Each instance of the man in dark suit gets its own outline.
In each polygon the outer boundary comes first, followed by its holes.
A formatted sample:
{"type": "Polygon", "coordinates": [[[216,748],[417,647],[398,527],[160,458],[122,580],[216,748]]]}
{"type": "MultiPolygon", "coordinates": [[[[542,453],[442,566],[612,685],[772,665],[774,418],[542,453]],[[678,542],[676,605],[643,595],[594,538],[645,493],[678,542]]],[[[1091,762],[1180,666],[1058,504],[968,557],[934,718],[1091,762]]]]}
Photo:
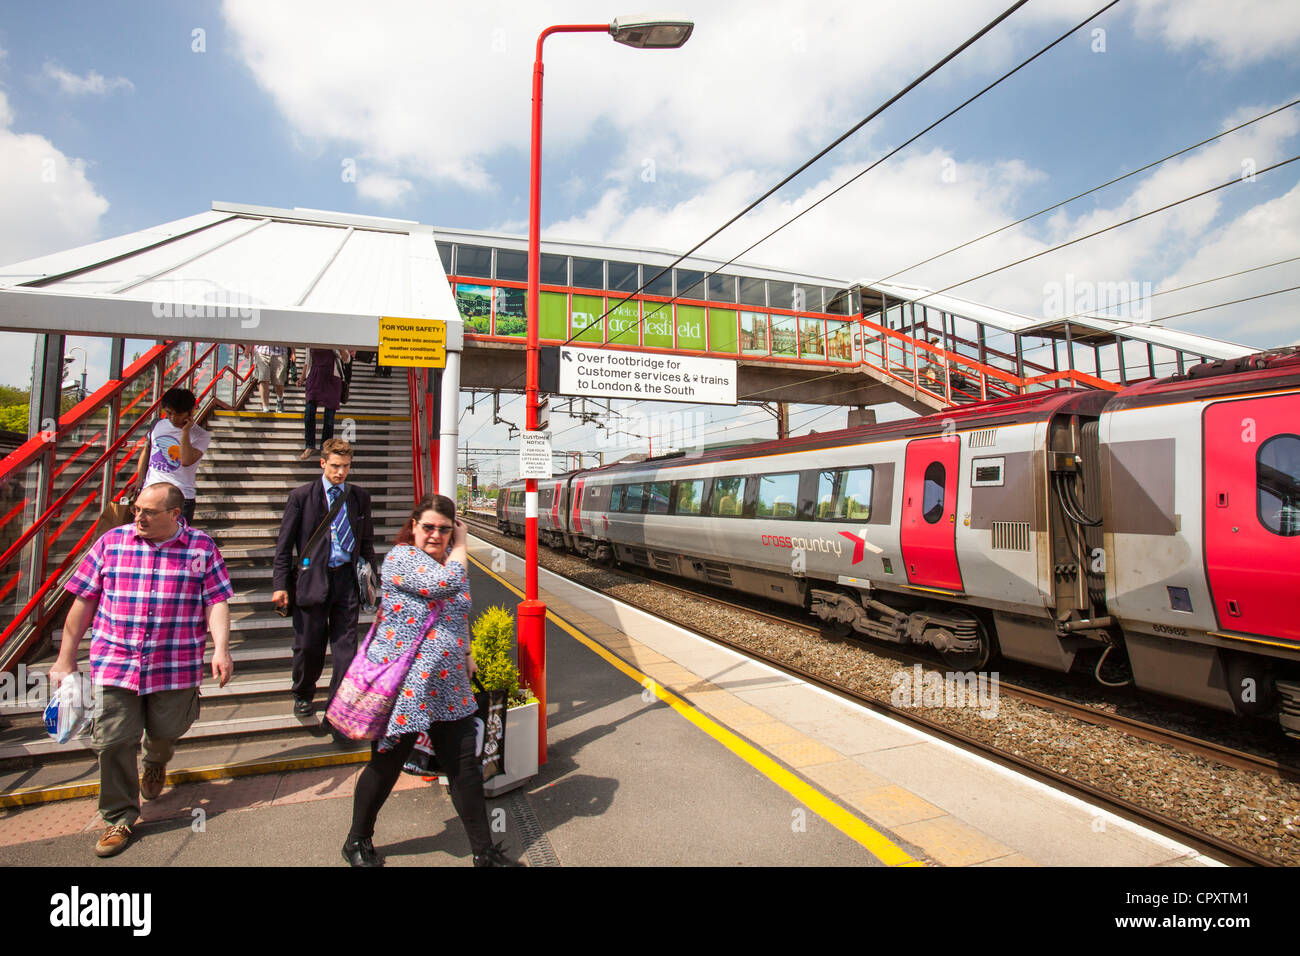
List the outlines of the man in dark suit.
{"type": "Polygon", "coordinates": [[[289,582],[296,583],[292,612],[295,634],[292,671],[295,716],[310,716],[314,711],[313,698],[317,681],[323,669],[326,646],[332,647],[333,671],[329,694],[331,699],[356,652],[360,599],[356,576],[356,561],[365,560],[377,571],[370,494],[347,480],[353,453],[349,442],[332,438],[323,444],[320,461],[323,477],[291,491],[281,523],[274,562],[272,601],[281,610],[289,603],[289,582]],[[343,500],[328,528],[322,527],[335,500],[343,500]]]}

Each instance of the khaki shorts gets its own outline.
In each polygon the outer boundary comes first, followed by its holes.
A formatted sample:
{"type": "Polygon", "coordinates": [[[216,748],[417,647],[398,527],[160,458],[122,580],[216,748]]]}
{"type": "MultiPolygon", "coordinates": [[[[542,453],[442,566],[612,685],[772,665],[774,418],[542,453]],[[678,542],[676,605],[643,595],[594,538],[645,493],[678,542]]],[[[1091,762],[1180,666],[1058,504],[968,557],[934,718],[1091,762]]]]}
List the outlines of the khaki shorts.
{"type": "Polygon", "coordinates": [[[288,363],[288,355],[269,355],[259,352],[254,352],[256,380],[260,382],[277,383],[282,386],[286,384],[288,363]]]}

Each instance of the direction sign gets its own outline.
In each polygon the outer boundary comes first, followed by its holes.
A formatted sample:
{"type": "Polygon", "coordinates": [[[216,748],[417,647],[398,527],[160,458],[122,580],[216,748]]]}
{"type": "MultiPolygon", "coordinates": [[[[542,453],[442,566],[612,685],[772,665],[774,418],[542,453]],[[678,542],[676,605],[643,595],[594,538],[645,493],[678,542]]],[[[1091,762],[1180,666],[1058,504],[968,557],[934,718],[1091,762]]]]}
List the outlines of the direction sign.
{"type": "Polygon", "coordinates": [[[559,393],[578,397],[605,397],[732,405],[737,405],[737,361],[666,354],[559,346],[559,393]]]}
{"type": "Polygon", "coordinates": [[[534,431],[521,432],[520,456],[519,461],[521,478],[552,478],[552,460],[550,434],[546,432],[534,431]]]}

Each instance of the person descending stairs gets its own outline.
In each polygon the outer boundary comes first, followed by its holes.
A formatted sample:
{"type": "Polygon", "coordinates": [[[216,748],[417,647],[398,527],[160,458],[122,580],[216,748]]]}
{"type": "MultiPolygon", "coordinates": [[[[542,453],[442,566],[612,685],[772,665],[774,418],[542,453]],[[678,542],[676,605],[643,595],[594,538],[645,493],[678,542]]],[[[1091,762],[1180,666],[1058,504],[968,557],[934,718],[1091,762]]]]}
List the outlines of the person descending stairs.
{"type": "MultiPolygon", "coordinates": [[[[310,717],[294,716],[290,692],[293,633],[291,618],[278,616],[271,602],[272,563],[281,516],[290,490],[321,475],[319,460],[301,461],[304,401],[302,368],[285,392],[285,412],[262,412],[255,390],[242,410],[214,412],[206,423],[213,437],[197,474],[197,509],[193,524],[213,537],[224,557],[235,593],[231,601],[231,649],[235,677],[221,689],[207,672],[200,691],[202,712],[168,764],[169,774],[212,765],[260,764],[290,755],[295,759],[341,754],[340,748],[320,724],[323,707],[310,717]]],[[[406,375],[378,376],[374,364],[354,364],[348,402],[338,409],[334,436],[347,439],[355,450],[350,479],[371,493],[377,556],[382,563],[414,501],[406,375]]],[[[45,734],[39,705],[5,706],[7,725],[0,734],[0,793],[52,785],[92,783],[97,779],[96,761],[86,736],[58,746],[45,734]]],[[[28,673],[43,674],[55,658],[62,629],[61,616],[51,635],[53,644],[27,661],[28,673]]],[[[359,640],[373,621],[373,614],[362,613],[358,625],[359,640]]],[[[88,672],[88,639],[82,644],[80,669],[88,672]]]]}

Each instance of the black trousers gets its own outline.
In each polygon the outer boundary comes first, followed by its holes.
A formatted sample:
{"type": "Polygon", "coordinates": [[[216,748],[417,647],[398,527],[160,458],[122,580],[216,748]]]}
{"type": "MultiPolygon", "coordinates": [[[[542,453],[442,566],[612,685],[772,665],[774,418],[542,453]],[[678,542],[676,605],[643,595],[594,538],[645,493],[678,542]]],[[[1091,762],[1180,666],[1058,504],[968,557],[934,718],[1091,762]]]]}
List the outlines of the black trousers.
{"type": "MultiPolygon", "coordinates": [[[[448,778],[452,801],[470,840],[474,855],[485,853],[492,845],[483,786],[482,771],[476,753],[476,729],[474,715],[455,721],[433,721],[429,733],[439,766],[448,778]]],[[[413,749],[417,734],[407,734],[400,737],[397,746],[387,752],[379,752],[377,742],[373,743],[371,759],[359,777],[354,793],[354,809],[349,841],[372,837],[378,813],[393,789],[403,765],[413,749]]]]}
{"type": "Polygon", "coordinates": [[[359,595],[353,563],[349,563],[336,568],[327,569],[329,588],[326,600],[319,605],[307,608],[293,607],[293,618],[295,633],[292,668],[293,692],[297,699],[311,700],[323,668],[327,645],[332,649],[333,670],[329,693],[332,698],[356,652],[359,609],[359,595]]]}

